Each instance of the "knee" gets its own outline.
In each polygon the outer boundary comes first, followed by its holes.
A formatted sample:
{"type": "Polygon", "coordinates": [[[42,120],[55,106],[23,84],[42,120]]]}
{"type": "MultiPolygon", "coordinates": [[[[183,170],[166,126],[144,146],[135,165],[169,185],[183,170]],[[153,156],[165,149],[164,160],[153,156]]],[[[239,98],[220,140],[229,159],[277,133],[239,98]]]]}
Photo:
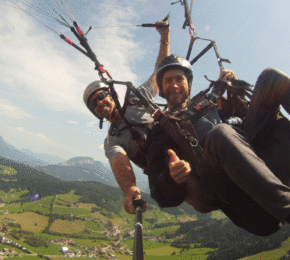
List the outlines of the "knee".
{"type": "Polygon", "coordinates": [[[210,150],[212,152],[218,150],[223,149],[226,140],[229,136],[231,134],[229,134],[232,130],[231,126],[228,125],[224,123],[222,123],[217,125],[207,134],[204,147],[204,153],[207,154],[208,154],[210,150]]]}
{"type": "Polygon", "coordinates": [[[219,138],[222,138],[226,136],[233,131],[232,127],[227,124],[223,123],[217,125],[208,133],[207,138],[207,140],[215,140],[213,141],[222,140],[219,138]]]}
{"type": "Polygon", "coordinates": [[[263,75],[265,76],[270,75],[278,74],[281,72],[277,69],[272,67],[267,67],[269,68],[264,69],[260,75],[260,76],[263,75]]]}
{"type": "Polygon", "coordinates": [[[274,79],[283,73],[279,70],[275,68],[269,67],[265,69],[264,69],[260,75],[259,76],[257,82],[260,81],[262,81],[264,84],[270,80],[274,79]]]}
{"type": "Polygon", "coordinates": [[[224,123],[215,126],[207,135],[204,147],[204,153],[217,153],[228,154],[229,152],[229,148],[235,146],[239,144],[247,142],[248,143],[246,135],[244,131],[240,129],[236,128],[234,128],[231,126],[224,123]]]}

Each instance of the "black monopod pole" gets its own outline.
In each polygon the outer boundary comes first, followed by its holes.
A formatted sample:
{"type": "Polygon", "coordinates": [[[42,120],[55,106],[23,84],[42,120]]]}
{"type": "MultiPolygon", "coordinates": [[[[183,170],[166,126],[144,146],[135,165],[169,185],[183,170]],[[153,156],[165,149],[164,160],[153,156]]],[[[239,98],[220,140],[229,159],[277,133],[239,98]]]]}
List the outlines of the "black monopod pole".
{"type": "Polygon", "coordinates": [[[143,252],[143,245],[142,228],[143,230],[142,221],[142,208],[144,204],[144,200],[140,199],[134,199],[133,201],[133,205],[134,205],[136,209],[135,228],[134,246],[133,259],[134,260],[142,260],[144,259],[143,252]]]}

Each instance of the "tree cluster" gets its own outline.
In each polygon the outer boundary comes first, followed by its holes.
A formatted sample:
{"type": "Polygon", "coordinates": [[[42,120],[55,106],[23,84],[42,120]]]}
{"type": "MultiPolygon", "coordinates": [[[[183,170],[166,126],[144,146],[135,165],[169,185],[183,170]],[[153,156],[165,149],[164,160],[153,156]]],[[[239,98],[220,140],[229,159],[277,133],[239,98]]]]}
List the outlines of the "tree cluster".
{"type": "Polygon", "coordinates": [[[237,259],[256,254],[260,252],[274,249],[280,247],[282,242],[286,240],[290,235],[290,229],[289,225],[285,225],[277,232],[267,237],[261,237],[251,234],[246,231],[241,229],[236,226],[228,219],[220,220],[215,220],[206,220],[183,223],[180,228],[176,232],[176,236],[183,234],[183,238],[173,242],[176,243],[185,244],[196,243],[200,243],[200,247],[204,247],[217,248],[217,250],[210,252],[207,259],[221,259],[219,260],[237,259]]]}

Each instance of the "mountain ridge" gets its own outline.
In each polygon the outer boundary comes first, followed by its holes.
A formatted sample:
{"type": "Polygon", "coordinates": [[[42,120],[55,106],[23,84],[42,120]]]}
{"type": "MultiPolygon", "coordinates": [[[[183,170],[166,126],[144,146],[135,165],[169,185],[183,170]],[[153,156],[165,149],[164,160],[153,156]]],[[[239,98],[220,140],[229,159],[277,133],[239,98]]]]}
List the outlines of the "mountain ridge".
{"type": "MultiPolygon", "coordinates": [[[[102,162],[95,160],[91,157],[85,156],[78,156],[65,160],[59,157],[45,154],[38,154],[31,151],[29,149],[23,148],[19,150],[4,140],[2,136],[0,136],[0,156],[31,166],[38,170],[45,171],[46,173],[63,180],[70,181],[77,181],[81,180],[86,181],[97,181],[111,186],[116,188],[117,184],[114,175],[108,162],[102,162]]],[[[148,183],[147,176],[143,174],[142,170],[133,164],[133,169],[136,176],[137,185],[143,192],[150,193],[148,183]]]]}
{"type": "MultiPolygon", "coordinates": [[[[30,195],[37,194],[41,197],[52,196],[58,194],[64,194],[73,190],[75,191],[76,195],[82,196],[81,202],[86,203],[93,203],[109,211],[116,213],[120,211],[124,201],[124,195],[119,187],[113,187],[107,184],[95,181],[65,181],[48,174],[42,171],[40,171],[28,165],[22,164],[0,156],[0,190],[8,191],[11,189],[27,189],[30,195]],[[15,169],[17,171],[10,175],[1,173],[1,165],[15,169]]],[[[185,203],[176,208],[167,208],[162,210],[171,214],[184,214],[181,212],[186,212],[189,214],[195,214],[196,212],[192,207],[185,203]]],[[[148,194],[141,192],[143,199],[147,201],[148,208],[152,205],[157,206],[157,203],[148,194]]]]}
{"type": "Polygon", "coordinates": [[[95,181],[112,186],[113,187],[117,187],[117,183],[114,177],[114,175],[110,170],[103,166],[101,162],[94,160],[90,157],[74,157],[66,161],[56,165],[49,165],[42,167],[36,167],[36,169],[40,170],[50,175],[61,179],[65,181],[95,181]]]}
{"type": "MultiPolygon", "coordinates": [[[[42,166],[50,164],[52,159],[54,156],[44,154],[40,154],[34,153],[27,149],[23,148],[20,150],[15,147],[11,144],[10,144],[6,141],[4,139],[1,135],[0,137],[0,156],[10,159],[14,161],[18,162],[32,166],[42,166]]],[[[63,159],[59,158],[58,161],[63,159]]]]}
{"type": "Polygon", "coordinates": [[[65,159],[60,158],[60,157],[47,154],[43,153],[35,153],[31,151],[30,150],[25,148],[21,148],[20,151],[28,155],[30,155],[36,158],[45,162],[45,164],[56,164],[61,163],[65,161],[65,159]]]}

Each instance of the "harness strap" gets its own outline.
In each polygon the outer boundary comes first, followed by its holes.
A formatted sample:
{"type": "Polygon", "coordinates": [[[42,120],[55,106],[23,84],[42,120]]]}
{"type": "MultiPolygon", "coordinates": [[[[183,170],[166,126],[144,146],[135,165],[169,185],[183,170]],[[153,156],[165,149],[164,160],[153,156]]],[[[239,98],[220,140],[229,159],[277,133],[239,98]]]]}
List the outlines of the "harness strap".
{"type": "MultiPolygon", "coordinates": [[[[191,162],[192,165],[202,165],[201,154],[202,156],[202,151],[200,150],[200,146],[197,139],[190,134],[185,130],[182,131],[181,127],[177,124],[174,124],[169,118],[169,116],[167,116],[163,114],[163,115],[159,116],[161,117],[160,124],[161,126],[164,130],[183,150],[191,162]]],[[[187,125],[186,127],[188,127],[186,122],[184,125],[187,125]]]]}
{"type": "Polygon", "coordinates": [[[132,127],[129,130],[132,138],[136,144],[137,147],[140,152],[144,151],[147,147],[146,141],[143,139],[142,138],[138,131],[132,127]]]}
{"type": "Polygon", "coordinates": [[[217,103],[218,97],[217,97],[214,95],[210,94],[196,105],[193,104],[195,103],[190,104],[188,110],[187,115],[186,113],[185,118],[190,118],[193,125],[195,124],[197,120],[204,116],[211,108],[217,105],[217,103]]]}
{"type": "MultiPolygon", "coordinates": [[[[137,156],[138,162],[136,162],[136,165],[138,165],[142,168],[143,168],[145,175],[146,173],[146,154],[148,146],[147,147],[147,142],[143,139],[138,131],[131,125],[129,128],[130,134],[132,138],[136,145],[138,152],[139,152],[135,157],[137,156]]],[[[130,124],[129,121],[128,123],[130,124]]]]}
{"type": "MultiPolygon", "coordinates": [[[[187,131],[190,135],[189,134],[186,138],[189,143],[190,143],[192,148],[193,148],[196,155],[198,159],[199,162],[201,158],[203,153],[202,147],[199,144],[199,143],[196,132],[195,131],[192,122],[189,120],[182,120],[180,123],[181,127],[183,130],[183,135],[187,136],[185,135],[188,134],[184,131],[187,131]]],[[[200,165],[201,162],[197,163],[200,165]]]]}
{"type": "Polygon", "coordinates": [[[154,120],[159,122],[160,125],[167,135],[171,137],[182,150],[183,150],[191,164],[195,166],[197,165],[201,168],[203,168],[202,157],[203,152],[198,140],[196,133],[193,126],[196,121],[203,116],[214,106],[216,106],[217,97],[213,94],[205,96],[211,87],[206,90],[207,91],[202,91],[194,97],[192,99],[187,111],[183,111],[176,115],[167,115],[159,110],[153,116],[154,120]]]}
{"type": "Polygon", "coordinates": [[[126,96],[125,94],[124,104],[121,110],[121,116],[123,116],[125,114],[129,101],[131,90],[128,88],[127,87],[126,96]]]}
{"type": "MultiPolygon", "coordinates": [[[[109,135],[114,136],[119,136],[119,135],[123,130],[128,129],[130,130],[130,126],[128,125],[127,125],[120,129],[119,129],[115,126],[117,125],[111,124],[109,131],[109,135]]],[[[142,124],[132,124],[128,123],[133,127],[145,128],[149,129],[148,128],[150,129],[151,128],[146,125],[142,124]]]]}
{"type": "Polygon", "coordinates": [[[133,161],[135,164],[140,166],[145,171],[146,162],[146,158],[145,156],[147,149],[147,145],[146,141],[142,138],[140,134],[134,127],[137,127],[148,128],[146,125],[142,124],[132,124],[126,119],[125,118],[126,126],[118,130],[116,126],[112,124],[109,130],[109,134],[110,136],[114,136],[114,135],[118,136],[123,130],[128,129],[133,141],[135,142],[138,152],[135,157],[134,156],[133,161]],[[138,161],[134,160],[134,159],[136,156],[137,160],[138,161]]]}

